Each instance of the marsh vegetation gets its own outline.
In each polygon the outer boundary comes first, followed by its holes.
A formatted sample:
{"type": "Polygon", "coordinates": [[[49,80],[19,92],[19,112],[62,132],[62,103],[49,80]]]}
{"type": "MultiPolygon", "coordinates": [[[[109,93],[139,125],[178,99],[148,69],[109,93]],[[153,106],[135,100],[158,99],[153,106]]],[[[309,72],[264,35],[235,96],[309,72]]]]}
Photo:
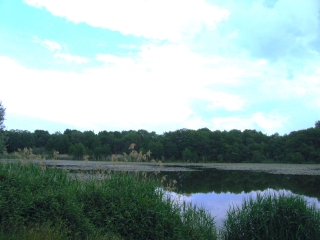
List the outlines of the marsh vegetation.
{"type": "Polygon", "coordinates": [[[226,239],[230,240],[237,239],[292,239],[319,239],[320,235],[320,215],[319,211],[314,205],[310,205],[306,200],[299,196],[295,195],[286,195],[282,194],[278,195],[274,194],[268,194],[264,195],[258,195],[256,199],[251,198],[245,199],[241,206],[232,206],[228,212],[227,217],[224,223],[224,227],[222,233],[222,239],[226,239]]]}
{"type": "Polygon", "coordinates": [[[24,236],[40,236],[32,239],[215,239],[216,233],[213,217],[205,211],[189,204],[182,204],[166,196],[165,192],[160,187],[160,183],[142,173],[131,173],[123,172],[103,173],[109,176],[101,180],[94,177],[83,180],[68,177],[67,172],[56,168],[49,168],[43,165],[15,163],[17,164],[0,164],[0,213],[0,223],[1,235],[3,239],[15,239],[24,236]],[[49,234],[50,238],[44,237],[49,234]]]}
{"type": "Polygon", "coordinates": [[[84,180],[77,177],[70,178],[67,170],[41,164],[32,164],[25,161],[19,163],[8,163],[0,165],[0,239],[299,239],[316,239],[320,237],[320,211],[296,195],[268,195],[260,196],[256,199],[245,199],[242,206],[230,206],[227,216],[222,227],[217,227],[213,215],[205,210],[189,203],[172,198],[165,190],[174,190],[179,182],[173,179],[168,180],[169,176],[158,178],[155,173],[96,170],[94,174],[84,180]],[[97,173],[104,175],[104,178],[96,178],[97,173]]]}

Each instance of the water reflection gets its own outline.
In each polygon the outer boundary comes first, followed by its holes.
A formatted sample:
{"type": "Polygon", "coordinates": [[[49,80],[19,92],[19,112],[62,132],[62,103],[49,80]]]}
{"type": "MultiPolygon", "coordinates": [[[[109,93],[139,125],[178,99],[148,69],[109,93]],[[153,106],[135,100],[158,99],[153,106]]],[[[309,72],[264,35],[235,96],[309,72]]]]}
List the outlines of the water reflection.
{"type": "Polygon", "coordinates": [[[222,222],[226,217],[227,211],[231,205],[241,205],[244,199],[250,197],[255,198],[258,193],[263,194],[267,193],[276,194],[282,193],[287,194],[296,194],[304,196],[308,202],[316,204],[317,207],[320,208],[320,193],[319,189],[320,185],[320,176],[277,175],[260,172],[236,171],[226,171],[211,169],[206,169],[202,171],[186,172],[166,172],[161,175],[167,175],[168,182],[173,179],[178,181],[177,186],[179,190],[175,193],[170,193],[174,198],[183,201],[191,202],[199,206],[202,206],[212,214],[215,218],[217,226],[222,226],[222,222]]]}
{"type": "Polygon", "coordinates": [[[249,193],[253,191],[262,191],[268,189],[284,189],[292,191],[294,193],[311,197],[316,197],[320,201],[320,176],[296,175],[272,174],[261,172],[237,171],[230,171],[211,169],[204,169],[200,171],[180,172],[162,172],[160,177],[166,175],[168,180],[173,179],[178,181],[177,187],[179,193],[191,194],[194,193],[208,193],[212,192],[221,193],[249,193]]]}
{"type": "MultiPolygon", "coordinates": [[[[224,218],[226,219],[228,209],[232,206],[241,206],[244,199],[251,197],[254,199],[256,198],[257,194],[278,194],[280,193],[288,195],[289,194],[294,194],[288,190],[281,190],[267,189],[263,191],[252,191],[248,193],[243,192],[239,193],[230,193],[232,192],[220,193],[213,192],[207,193],[196,193],[189,195],[181,194],[172,192],[168,193],[175,199],[182,201],[191,202],[196,205],[204,208],[214,216],[217,227],[222,227],[224,218]]],[[[320,203],[317,198],[310,197],[304,196],[305,199],[311,204],[315,204],[320,209],[320,203]]]]}

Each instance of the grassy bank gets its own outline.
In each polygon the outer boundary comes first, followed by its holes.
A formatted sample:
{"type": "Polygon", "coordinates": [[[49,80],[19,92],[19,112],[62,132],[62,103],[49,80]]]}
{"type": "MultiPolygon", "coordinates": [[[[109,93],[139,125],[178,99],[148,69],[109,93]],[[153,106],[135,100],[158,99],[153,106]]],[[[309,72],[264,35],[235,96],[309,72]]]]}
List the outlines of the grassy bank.
{"type": "Polygon", "coordinates": [[[66,172],[53,167],[49,168],[43,165],[14,163],[16,164],[0,164],[0,239],[216,239],[216,233],[213,218],[204,211],[187,204],[182,205],[165,196],[165,191],[159,190],[159,186],[155,181],[140,174],[120,172],[111,174],[105,173],[106,177],[102,181],[94,178],[84,181],[68,178],[66,172]]]}

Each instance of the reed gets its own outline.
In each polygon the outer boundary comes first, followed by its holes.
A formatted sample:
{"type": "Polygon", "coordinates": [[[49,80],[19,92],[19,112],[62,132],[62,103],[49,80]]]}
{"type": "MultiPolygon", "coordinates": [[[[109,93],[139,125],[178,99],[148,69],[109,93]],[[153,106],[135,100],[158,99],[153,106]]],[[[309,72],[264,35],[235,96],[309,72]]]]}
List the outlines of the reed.
{"type": "Polygon", "coordinates": [[[234,206],[230,208],[227,214],[227,218],[224,222],[224,226],[221,232],[222,239],[230,240],[237,239],[320,239],[320,214],[315,205],[310,205],[303,197],[295,195],[275,194],[268,193],[263,195],[259,194],[256,199],[250,198],[246,199],[241,206],[234,206]]]}
{"type": "Polygon", "coordinates": [[[216,233],[213,218],[203,210],[194,207],[190,204],[182,206],[179,202],[166,196],[166,192],[159,187],[160,183],[143,173],[113,172],[104,172],[105,177],[98,180],[94,174],[84,181],[75,175],[71,178],[68,172],[53,167],[49,168],[36,164],[9,163],[0,165],[0,237],[11,239],[31,239],[187,239],[216,239],[216,233]],[[40,238],[45,235],[53,238],[40,238]]]}

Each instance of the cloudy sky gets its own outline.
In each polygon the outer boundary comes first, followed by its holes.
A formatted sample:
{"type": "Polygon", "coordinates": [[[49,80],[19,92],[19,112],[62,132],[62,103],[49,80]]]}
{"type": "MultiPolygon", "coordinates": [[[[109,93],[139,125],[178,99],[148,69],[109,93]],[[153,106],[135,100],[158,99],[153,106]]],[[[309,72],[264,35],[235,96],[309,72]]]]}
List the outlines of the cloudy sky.
{"type": "Polygon", "coordinates": [[[135,130],[142,129],[159,133],[178,130],[182,128],[195,129],[206,127],[212,130],[254,129],[270,135],[276,132],[281,134],[312,127],[320,117],[320,2],[316,0],[170,0],[119,0],[115,1],[101,0],[0,0],[0,99],[6,108],[6,128],[32,131],[39,129],[62,132],[67,128],[80,130],[109,131],[135,130]]]}

